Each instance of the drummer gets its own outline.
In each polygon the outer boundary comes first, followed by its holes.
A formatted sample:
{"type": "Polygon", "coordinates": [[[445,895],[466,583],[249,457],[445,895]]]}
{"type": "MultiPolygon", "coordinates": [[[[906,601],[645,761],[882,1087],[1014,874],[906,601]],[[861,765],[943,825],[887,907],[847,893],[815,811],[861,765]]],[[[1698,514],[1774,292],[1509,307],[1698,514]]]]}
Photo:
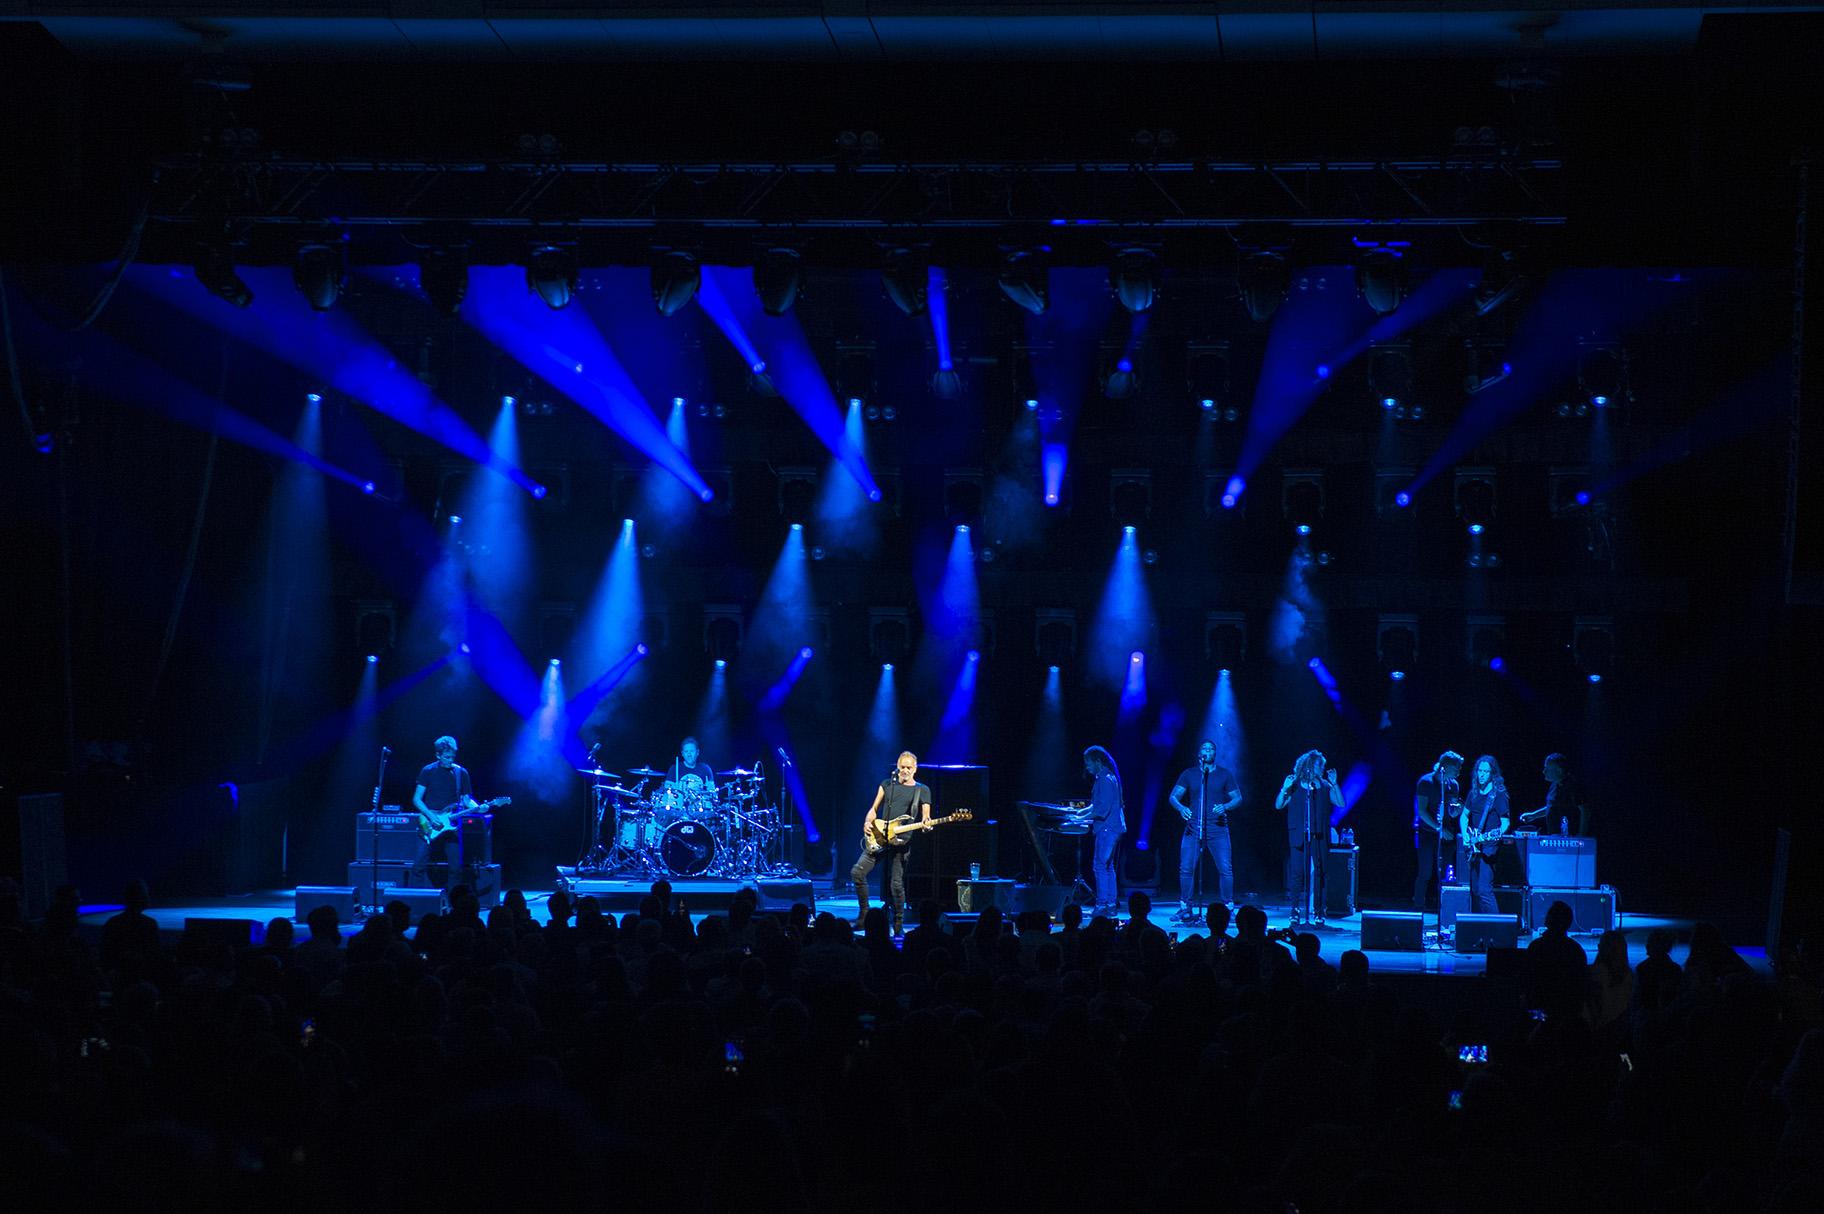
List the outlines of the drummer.
{"type": "Polygon", "coordinates": [[[702,760],[699,745],[695,738],[686,736],[681,742],[678,753],[664,771],[665,789],[679,789],[692,794],[712,795],[714,791],[714,771],[710,765],[702,760]]]}

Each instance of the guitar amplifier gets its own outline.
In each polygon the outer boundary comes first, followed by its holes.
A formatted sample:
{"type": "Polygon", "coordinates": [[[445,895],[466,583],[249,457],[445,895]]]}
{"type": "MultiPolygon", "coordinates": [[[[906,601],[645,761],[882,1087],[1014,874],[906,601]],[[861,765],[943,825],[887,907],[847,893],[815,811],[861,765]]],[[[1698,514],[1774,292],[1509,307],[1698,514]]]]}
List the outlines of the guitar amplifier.
{"type": "Polygon", "coordinates": [[[418,815],[414,812],[401,812],[397,806],[386,806],[382,812],[359,812],[356,817],[354,855],[362,861],[376,859],[382,863],[395,862],[410,862],[417,857],[421,841],[418,815]]]}
{"type": "Polygon", "coordinates": [[[1525,885],[1538,887],[1597,889],[1597,842],[1596,838],[1558,835],[1519,835],[1525,885]]]}

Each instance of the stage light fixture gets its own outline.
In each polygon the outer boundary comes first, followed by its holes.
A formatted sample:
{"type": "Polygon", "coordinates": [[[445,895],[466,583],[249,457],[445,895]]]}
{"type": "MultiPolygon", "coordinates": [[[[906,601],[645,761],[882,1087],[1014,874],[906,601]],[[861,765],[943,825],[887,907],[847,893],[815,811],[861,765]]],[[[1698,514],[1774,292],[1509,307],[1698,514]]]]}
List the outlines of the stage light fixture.
{"type": "Polygon", "coordinates": [[[346,277],[341,250],[337,247],[327,244],[316,243],[299,246],[293,266],[294,284],[313,310],[320,312],[331,310],[337,302],[346,277]]]}
{"type": "Polygon", "coordinates": [[[668,317],[674,315],[688,304],[695,296],[701,282],[701,267],[694,256],[682,250],[672,250],[661,255],[654,260],[649,272],[651,291],[655,306],[660,314],[668,317]]]}
{"type": "Polygon", "coordinates": [[[961,397],[963,388],[960,374],[952,367],[945,366],[938,369],[932,376],[929,382],[930,392],[939,400],[952,401],[961,397]]]}
{"type": "Polygon", "coordinates": [[[1139,376],[1130,359],[1122,356],[1103,381],[1103,391],[1106,398],[1112,401],[1121,401],[1129,399],[1137,393],[1139,386],[1139,376]]]}
{"type": "Polygon", "coordinates": [[[433,309],[444,315],[453,316],[459,312],[468,288],[469,270],[467,249],[459,246],[427,250],[419,265],[420,287],[433,309]]]}
{"type": "Polygon", "coordinates": [[[835,379],[837,395],[847,400],[850,407],[856,407],[872,401],[875,389],[875,363],[872,348],[851,347],[839,350],[835,379]]]}
{"type": "Polygon", "coordinates": [[[1187,350],[1187,388],[1190,398],[1205,414],[1215,415],[1228,399],[1230,386],[1228,349],[1222,346],[1194,346],[1187,350]]]}
{"type": "Polygon", "coordinates": [[[928,307],[929,271],[925,259],[916,251],[906,248],[898,248],[889,252],[882,274],[882,283],[886,294],[899,309],[908,316],[922,315],[928,307]]]}
{"type": "Polygon", "coordinates": [[[1381,315],[1390,314],[1399,307],[1405,293],[1406,275],[1403,263],[1391,250],[1373,249],[1364,255],[1357,268],[1357,286],[1362,298],[1372,310],[1381,315]]]}
{"type": "Polygon", "coordinates": [[[533,249],[527,265],[526,276],[528,288],[537,294],[547,306],[555,310],[567,306],[578,292],[578,271],[574,255],[570,250],[555,246],[546,245],[533,249]]]}
{"type": "Polygon", "coordinates": [[[254,297],[253,292],[239,276],[227,249],[211,248],[204,251],[194,264],[194,272],[199,282],[213,294],[237,308],[250,307],[254,297]]]}
{"type": "Polygon", "coordinates": [[[1371,390],[1378,398],[1381,409],[1394,411],[1411,396],[1413,380],[1410,351],[1404,346],[1382,345],[1372,348],[1368,364],[1368,379],[1371,390]]]}
{"type": "MultiPolygon", "coordinates": [[[[1614,344],[1587,344],[1580,349],[1577,375],[1580,391],[1590,407],[1607,408],[1622,404],[1628,397],[1626,356],[1622,349],[1614,344]]],[[[1587,415],[1587,410],[1579,408],[1578,416],[1587,415]]]]}
{"type": "Polygon", "coordinates": [[[1127,248],[1116,256],[1110,277],[1117,299],[1128,312],[1138,314],[1149,310],[1156,300],[1160,284],[1160,267],[1158,258],[1151,250],[1143,248],[1127,248]]]}
{"type": "Polygon", "coordinates": [[[999,274],[998,285],[1005,296],[1012,302],[1033,315],[1043,315],[1048,307],[1048,268],[1042,256],[1032,251],[1018,250],[1008,256],[999,274]]]}
{"type": "Polygon", "coordinates": [[[1516,255],[1512,250],[1501,250],[1490,255],[1474,293],[1474,309],[1477,316],[1486,316],[1512,299],[1524,285],[1524,277],[1517,268],[1516,255]]]}
{"type": "Polygon", "coordinates": [[[1238,286],[1245,309],[1252,320],[1260,324],[1271,319],[1288,294],[1290,286],[1290,268],[1284,257],[1270,252],[1256,252],[1244,260],[1238,274],[1238,286]]]}
{"type": "Polygon", "coordinates": [[[788,247],[775,247],[765,251],[757,258],[753,273],[754,288],[765,313],[772,316],[782,316],[791,310],[800,292],[803,279],[802,259],[798,251],[788,247]]]}

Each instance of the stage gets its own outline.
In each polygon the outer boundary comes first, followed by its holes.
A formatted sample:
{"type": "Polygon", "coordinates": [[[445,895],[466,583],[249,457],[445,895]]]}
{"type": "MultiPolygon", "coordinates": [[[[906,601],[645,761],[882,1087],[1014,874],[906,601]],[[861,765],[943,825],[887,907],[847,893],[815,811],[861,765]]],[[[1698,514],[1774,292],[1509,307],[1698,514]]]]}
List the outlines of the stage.
{"type": "MultiPolygon", "coordinates": [[[[294,916],[295,890],[274,888],[236,897],[205,898],[151,907],[148,912],[168,936],[182,934],[188,920],[245,921],[250,942],[263,941],[265,924],[273,918],[293,919],[303,933],[302,921],[294,916]]],[[[1488,970],[1486,954],[1456,952],[1438,944],[1429,932],[1423,951],[1365,949],[1373,973],[1481,976],[1488,970]]],[[[1674,914],[1625,913],[1618,927],[1627,934],[1630,965],[1644,960],[1646,936],[1654,929],[1669,929],[1678,939],[1671,956],[1683,965],[1695,919],[1674,914]]],[[[682,898],[695,923],[720,910],[737,886],[733,881],[673,881],[674,897],[682,898]]],[[[1330,920],[1328,927],[1317,932],[1321,956],[1334,965],[1343,952],[1361,947],[1362,920],[1359,914],[1330,920]]],[[[606,909],[618,914],[634,909],[650,889],[650,881],[593,881],[589,884],[616,888],[603,894],[606,909]]],[[[1170,902],[1154,907],[1149,921],[1179,941],[1207,933],[1200,922],[1193,928],[1173,921],[1178,905],[1170,902]]],[[[834,893],[820,885],[813,909],[853,921],[857,911],[855,898],[834,893]]],[[[105,905],[84,905],[81,922],[87,934],[97,935],[103,922],[122,908],[105,905]]],[[[1763,947],[1734,942],[1731,947],[1758,973],[1768,976],[1772,971],[1763,947]]],[[[524,890],[534,919],[542,923],[550,919],[546,906],[552,890],[524,890]]],[[[1289,926],[1288,907],[1268,904],[1269,929],[1289,926]]],[[[1573,934],[1593,958],[1596,944],[1595,934],[1573,934]]],[[[789,910],[775,900],[762,904],[765,912],[789,910]]],[[[358,930],[358,924],[343,923],[345,937],[358,930]]],[[[1523,948],[1533,937],[1523,931],[1518,942],[1523,948]]],[[[1427,915],[1428,927],[1435,928],[1436,910],[1427,915]]]]}

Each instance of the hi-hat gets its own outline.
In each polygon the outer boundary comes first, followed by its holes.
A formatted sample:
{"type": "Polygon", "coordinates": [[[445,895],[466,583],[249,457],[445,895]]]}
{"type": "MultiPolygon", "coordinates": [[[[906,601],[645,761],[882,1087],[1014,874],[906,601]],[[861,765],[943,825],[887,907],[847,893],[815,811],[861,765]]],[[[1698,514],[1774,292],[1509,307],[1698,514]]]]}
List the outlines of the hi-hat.
{"type": "Polygon", "coordinates": [[[618,780],[622,778],[615,773],[598,768],[590,769],[575,769],[578,774],[598,778],[604,778],[610,780],[618,780]]]}

